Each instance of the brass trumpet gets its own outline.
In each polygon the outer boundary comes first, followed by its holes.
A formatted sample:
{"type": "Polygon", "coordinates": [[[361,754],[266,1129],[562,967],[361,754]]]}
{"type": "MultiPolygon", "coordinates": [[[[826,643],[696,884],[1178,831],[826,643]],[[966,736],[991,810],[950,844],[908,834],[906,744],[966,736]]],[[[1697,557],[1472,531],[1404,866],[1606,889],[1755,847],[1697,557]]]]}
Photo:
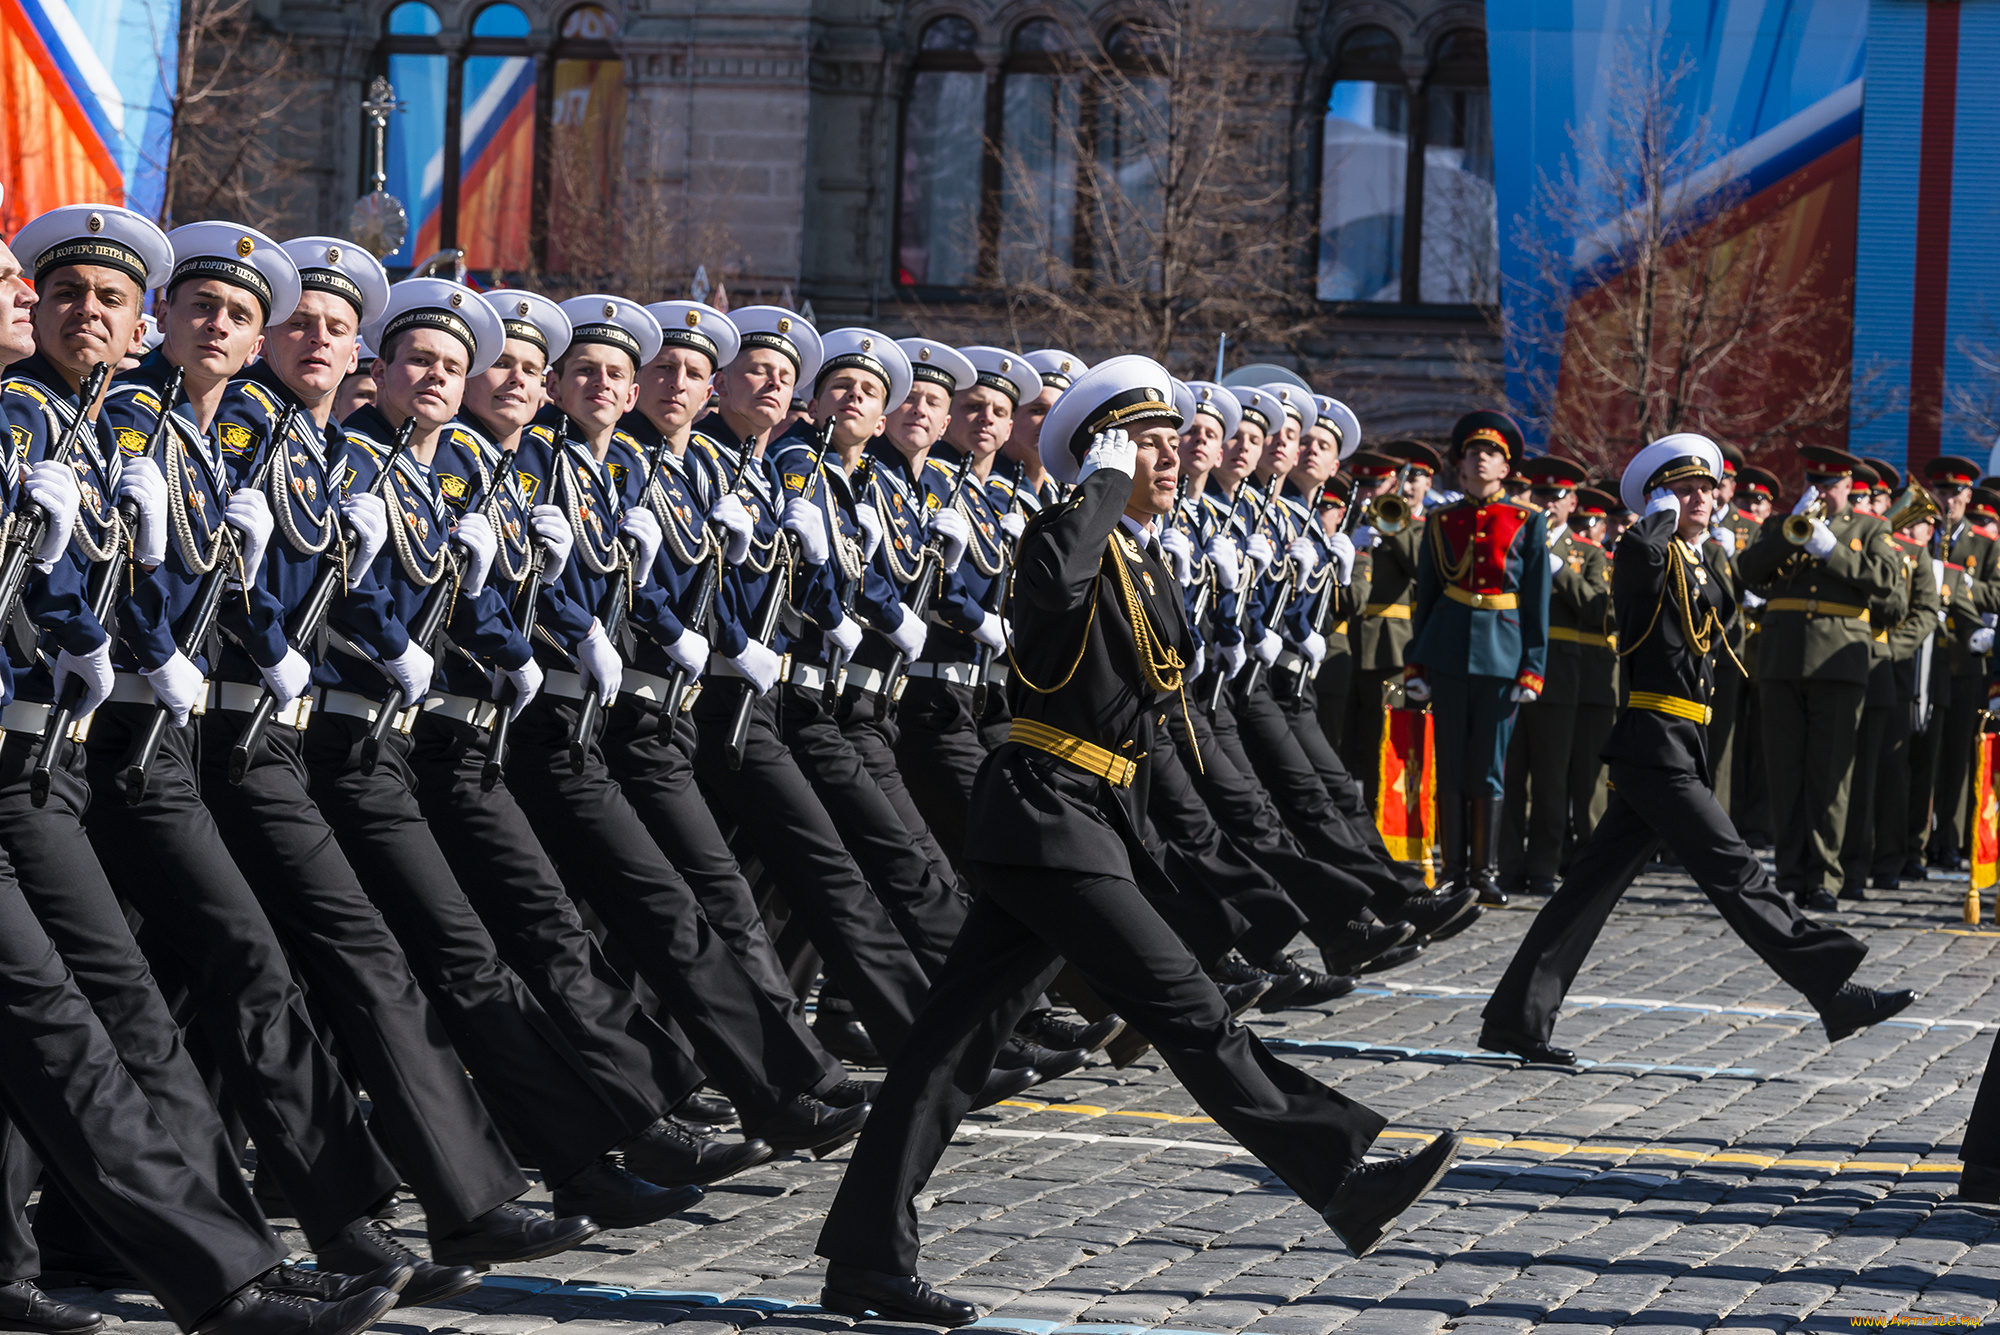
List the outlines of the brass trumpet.
{"type": "Polygon", "coordinates": [[[1935,523],[1942,516],[1942,509],[1933,495],[1919,482],[1913,479],[1904,493],[1901,505],[1884,520],[1893,531],[1899,531],[1913,524],[1923,522],[1935,523]]]}
{"type": "Polygon", "coordinates": [[[1786,541],[1796,547],[1802,547],[1811,539],[1814,523],[1824,519],[1827,509],[1825,498],[1820,495],[1803,512],[1787,516],[1782,525],[1782,532],[1786,541]]]}
{"type": "Polygon", "coordinates": [[[1365,520],[1377,533],[1386,536],[1394,536],[1409,527],[1413,519],[1412,507],[1401,494],[1410,472],[1411,464],[1405,463],[1397,473],[1394,487],[1370,501],[1365,508],[1365,520]]]}

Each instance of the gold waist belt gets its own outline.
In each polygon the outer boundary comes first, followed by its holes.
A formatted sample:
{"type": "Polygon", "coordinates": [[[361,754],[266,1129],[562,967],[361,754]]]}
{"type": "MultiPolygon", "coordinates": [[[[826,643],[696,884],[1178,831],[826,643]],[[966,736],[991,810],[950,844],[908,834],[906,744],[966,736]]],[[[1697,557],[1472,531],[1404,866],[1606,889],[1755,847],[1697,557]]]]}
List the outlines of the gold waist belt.
{"type": "Polygon", "coordinates": [[[1604,634],[1595,634],[1571,628],[1561,627],[1549,627],[1548,636],[1552,642],[1574,643],[1616,649],[1616,635],[1604,634]]]}
{"type": "Polygon", "coordinates": [[[1515,610],[1518,605],[1518,595],[1513,592],[1502,592],[1490,594],[1475,593],[1451,584],[1444,589],[1445,596],[1453,601],[1469,606],[1477,610],[1515,610]]]}
{"type": "Polygon", "coordinates": [[[1632,691],[1628,703],[1633,707],[1663,713],[1697,722],[1706,725],[1712,721],[1713,710],[1709,706],[1679,697],[1652,692],[1632,691]]]}
{"type": "Polygon", "coordinates": [[[1011,722],[1007,740],[1043,751],[1110,782],[1115,788],[1131,785],[1136,773],[1136,763],[1101,747],[1048,725],[1029,719],[1015,718],[1011,722]]]}
{"type": "Polygon", "coordinates": [[[1371,603],[1364,608],[1363,615],[1369,617],[1409,620],[1413,614],[1410,605],[1399,603],[1371,603]]]}
{"type": "Polygon", "coordinates": [[[1816,599],[1787,597],[1768,600],[1765,606],[1766,611],[1786,611],[1837,617],[1858,619],[1867,624],[1869,617],[1866,607],[1816,599]]]}

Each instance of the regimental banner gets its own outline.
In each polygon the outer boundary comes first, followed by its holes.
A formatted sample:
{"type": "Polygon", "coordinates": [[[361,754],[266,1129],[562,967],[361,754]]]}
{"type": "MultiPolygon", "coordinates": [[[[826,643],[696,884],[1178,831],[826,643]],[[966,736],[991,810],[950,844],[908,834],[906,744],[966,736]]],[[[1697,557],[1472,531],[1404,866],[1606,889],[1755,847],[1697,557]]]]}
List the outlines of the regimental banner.
{"type": "Polygon", "coordinates": [[[1433,718],[1429,711],[1385,708],[1379,755],[1376,822],[1389,853],[1398,860],[1421,863],[1427,885],[1435,885],[1435,868],[1431,855],[1436,829],[1436,807],[1433,718]]]}
{"type": "MultiPolygon", "coordinates": [[[[1996,798],[1995,764],[2000,762],[2000,747],[1996,747],[1996,734],[1983,732],[1978,735],[1975,762],[1974,820],[1972,833],[1970,890],[1977,892],[1993,886],[2000,877],[2000,798],[1996,798]]],[[[1968,922],[1978,922],[1978,900],[1969,896],[1966,909],[1968,922]]]]}
{"type": "Polygon", "coordinates": [[[162,80],[174,71],[180,0],[0,0],[0,235],[11,235],[30,219],[50,209],[83,201],[122,204],[152,216],[162,203],[170,95],[162,80]]]}

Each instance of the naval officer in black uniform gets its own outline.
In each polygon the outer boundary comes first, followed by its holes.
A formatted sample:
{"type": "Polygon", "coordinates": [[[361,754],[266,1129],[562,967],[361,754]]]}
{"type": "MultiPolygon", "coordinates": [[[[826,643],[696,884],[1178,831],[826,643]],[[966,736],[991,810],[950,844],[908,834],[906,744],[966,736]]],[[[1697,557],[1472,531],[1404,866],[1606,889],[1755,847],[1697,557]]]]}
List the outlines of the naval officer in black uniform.
{"type": "Polygon", "coordinates": [[[1911,991],[1876,991],[1848,981],[1866,953],[1866,946],[1840,929],[1814,924],[1774,883],[1714,798],[1706,748],[1714,688],[1714,661],[1732,595],[1699,558],[1699,545],[1707,539],[1722,464],[1719,450],[1705,437],[1679,432],[1648,445],[1627,467],[1620,487],[1626,507],[1644,514],[1620,539],[1612,584],[1618,638],[1629,688],[1628,701],[1604,749],[1612,788],[1610,806],[1553,897],[1537,916],[1485,1010],[1480,1046],[1542,1062],[1573,1063],[1574,1054],[1549,1044],[1558,1008],[1616,902],[1663,840],[1744,942],[1817,1008],[1831,1041],[1890,1017],[1914,1000],[1911,991]]]}
{"type": "Polygon", "coordinates": [[[1161,558],[1153,526],[1175,503],[1179,417],[1168,372],[1147,358],[1123,355],[1085,372],[1049,413],[1039,441],[1044,463],[1059,480],[1078,484],[1069,501],[1036,517],[1021,538],[1015,577],[1009,737],[982,766],[971,801],[965,859],[979,896],[885,1085],[816,1248],[830,1261],[822,1304],[831,1311],[955,1326],[976,1320],[976,1307],[937,1293],[917,1277],[915,1194],[927,1179],[1015,1022],[1067,957],[1098,993],[1150,1039],[1207,1112],[1305,1198],[1358,1254],[1374,1246],[1392,1219],[1444,1175],[1459,1142],[1448,1132],[1411,1157],[1361,1168],[1361,1159],[1386,1119],[1277,1059],[1229,1015],[1221,994],[1150,902],[1175,888],[1143,848],[1148,752],[1166,741],[1165,713],[1183,711],[1186,667],[1194,653],[1174,577],[1161,558]]]}

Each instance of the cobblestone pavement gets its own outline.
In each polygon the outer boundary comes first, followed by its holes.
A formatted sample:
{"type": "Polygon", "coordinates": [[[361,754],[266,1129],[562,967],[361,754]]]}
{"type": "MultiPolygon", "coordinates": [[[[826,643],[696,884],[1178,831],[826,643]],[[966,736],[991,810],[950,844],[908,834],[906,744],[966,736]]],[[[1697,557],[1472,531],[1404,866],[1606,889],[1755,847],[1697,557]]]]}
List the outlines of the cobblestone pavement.
{"type": "MultiPolygon", "coordinates": [[[[1401,1152],[1446,1128],[1467,1136],[1466,1156],[1371,1257],[1354,1261],[1309,1211],[1207,1120],[1155,1058],[1119,1072],[1101,1063],[969,1122],[921,1203],[925,1277],[983,1305],[987,1327],[1045,1335],[1134,1335],[1147,1331],[1493,1333],[1559,1326],[1562,1331],[1843,1330],[1893,1317],[1912,1325],[1978,1324],[2000,1305],[2000,1219],[1946,1203],[1956,1189],[1960,1135],[1999,1019],[2000,932],[1961,925],[1962,880],[1908,888],[1837,915],[1871,945],[1859,981],[1917,988],[1922,997],[1905,1017],[1829,1047],[1815,1018],[1729,932],[1684,877],[1645,877],[1612,918],[1556,1033],[1593,1063],[1579,1071],[1522,1066],[1477,1052],[1478,1011],[1539,901],[1500,911],[1423,959],[1325,1007],[1249,1017],[1252,1027],[1292,1060],[1391,1116],[1378,1152],[1401,1152]]],[[[489,1277],[481,1290],[446,1307],[395,1312],[381,1329],[492,1335],[641,1335],[671,1323],[680,1335],[835,1331],[851,1323],[816,1309],[822,1269],[811,1248],[846,1154],[817,1163],[800,1155],[720,1184],[691,1215],[489,1277]]],[[[98,1299],[123,1321],[169,1330],[141,1294],[98,1299]]]]}

